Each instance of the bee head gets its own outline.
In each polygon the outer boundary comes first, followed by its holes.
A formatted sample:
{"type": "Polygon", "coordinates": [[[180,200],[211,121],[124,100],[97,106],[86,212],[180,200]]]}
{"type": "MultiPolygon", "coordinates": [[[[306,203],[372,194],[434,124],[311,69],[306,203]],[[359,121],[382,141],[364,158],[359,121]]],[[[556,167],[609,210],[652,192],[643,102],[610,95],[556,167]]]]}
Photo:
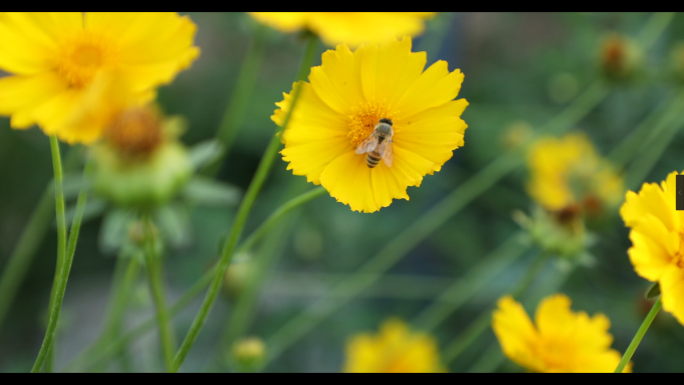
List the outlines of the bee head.
{"type": "Polygon", "coordinates": [[[387,124],[391,126],[393,125],[393,123],[390,119],[384,118],[383,118],[379,120],[379,123],[383,123],[387,124]]]}

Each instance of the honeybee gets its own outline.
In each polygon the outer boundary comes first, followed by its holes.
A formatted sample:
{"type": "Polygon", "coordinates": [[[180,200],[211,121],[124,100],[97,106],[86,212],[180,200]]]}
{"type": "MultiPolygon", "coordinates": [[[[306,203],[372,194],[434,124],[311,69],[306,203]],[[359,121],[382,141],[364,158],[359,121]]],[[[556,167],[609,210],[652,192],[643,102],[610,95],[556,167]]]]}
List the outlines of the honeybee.
{"type": "Polygon", "coordinates": [[[366,161],[368,168],[373,168],[377,166],[382,159],[387,166],[391,167],[393,160],[393,153],[392,140],[394,132],[393,131],[393,122],[389,119],[384,118],[379,120],[379,122],[375,127],[373,132],[356,147],[356,154],[362,154],[367,153],[366,161]]]}

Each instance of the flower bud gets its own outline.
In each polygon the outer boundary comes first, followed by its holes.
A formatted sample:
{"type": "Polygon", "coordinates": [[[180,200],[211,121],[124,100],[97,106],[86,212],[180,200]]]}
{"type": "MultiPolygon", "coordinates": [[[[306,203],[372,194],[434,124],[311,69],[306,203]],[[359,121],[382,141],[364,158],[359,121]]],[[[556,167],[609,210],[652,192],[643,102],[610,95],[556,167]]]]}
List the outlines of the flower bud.
{"type": "Polygon", "coordinates": [[[590,242],[590,238],[586,231],[580,205],[573,205],[562,210],[554,212],[547,211],[538,206],[533,210],[532,217],[523,216],[519,211],[514,218],[528,233],[533,242],[548,253],[564,258],[579,262],[588,247],[590,242]]]}
{"type": "Polygon", "coordinates": [[[264,343],[260,338],[254,337],[247,337],[236,342],[231,349],[231,358],[239,370],[245,372],[250,372],[259,369],[265,360],[266,352],[266,347],[264,343]]]}
{"type": "Polygon", "coordinates": [[[532,126],[527,121],[514,121],[504,128],[502,139],[502,146],[506,149],[514,149],[529,142],[532,137],[534,131],[532,126]]]}
{"type": "Polygon", "coordinates": [[[244,261],[242,262],[238,262],[231,264],[227,270],[224,278],[225,288],[227,294],[229,298],[234,299],[241,293],[252,278],[253,272],[254,271],[252,262],[244,261]]]}
{"type": "Polygon", "coordinates": [[[185,148],[174,139],[165,138],[167,132],[177,131],[176,127],[178,120],[172,118],[162,122],[157,111],[151,107],[129,109],[121,113],[113,120],[106,134],[106,140],[93,148],[93,153],[96,164],[96,173],[94,177],[94,187],[98,193],[119,205],[140,208],[148,208],[163,204],[172,198],[191,176],[192,164],[185,148]]]}
{"type": "Polygon", "coordinates": [[[613,81],[623,81],[634,76],[642,67],[643,63],[643,54],[639,46],[634,42],[626,37],[615,34],[611,34],[605,38],[601,46],[599,56],[600,66],[604,76],[613,81]]]}

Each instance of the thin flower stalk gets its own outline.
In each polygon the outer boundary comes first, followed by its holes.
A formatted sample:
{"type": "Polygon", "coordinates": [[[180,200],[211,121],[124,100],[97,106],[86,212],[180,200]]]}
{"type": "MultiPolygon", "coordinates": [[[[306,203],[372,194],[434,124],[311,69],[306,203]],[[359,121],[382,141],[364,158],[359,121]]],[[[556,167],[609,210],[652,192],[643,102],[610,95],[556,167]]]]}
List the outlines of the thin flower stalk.
{"type": "Polygon", "coordinates": [[[205,167],[203,171],[204,175],[215,175],[219,170],[220,166],[227,157],[244,120],[258,77],[262,64],[266,46],[263,37],[265,30],[265,26],[260,25],[255,32],[249,45],[248,50],[242,63],[236,84],[231,95],[215,138],[223,145],[222,154],[205,167]]]}
{"type": "MultiPolygon", "coordinates": [[[[213,304],[219,292],[225,273],[229,266],[234,251],[252,207],[269,173],[281,144],[279,134],[273,136],[264,154],[253,179],[238,210],[233,226],[224,246],[212,283],[203,303],[174,359],[170,372],[177,372],[186,357],[206,319],[213,304]]],[[[310,66],[316,46],[317,39],[312,36],[309,40],[298,76],[298,81],[304,77],[310,66]]],[[[299,95],[299,87],[293,98],[293,107],[287,117],[283,126],[286,127],[299,95]]]]}
{"type": "MultiPolygon", "coordinates": [[[[59,275],[53,284],[54,296],[54,300],[49,311],[49,317],[47,330],[37,358],[31,371],[33,373],[39,372],[44,363],[49,350],[52,346],[54,336],[58,321],[71,267],[76,249],[79,234],[82,220],[87,200],[88,190],[84,187],[79,194],[76,211],[70,232],[63,263],[61,265],[59,275]]],[[[62,177],[62,173],[61,162],[59,158],[58,147],[56,152],[53,151],[53,158],[59,166],[59,172],[55,171],[56,196],[61,196],[61,204],[62,216],[64,211],[63,189],[61,185],[62,177]]],[[[89,175],[92,167],[89,161],[84,170],[84,176],[89,175]]],[[[52,136],[51,143],[54,143],[53,148],[57,147],[58,143],[56,137],[52,136]]],[[[59,223],[60,201],[56,203],[59,223]]]]}
{"type": "Polygon", "coordinates": [[[175,348],[175,337],[166,306],[161,267],[161,260],[162,256],[157,254],[157,248],[155,232],[150,219],[147,217],[143,220],[145,229],[145,259],[148,278],[155,308],[158,325],[160,341],[166,369],[170,370],[173,360],[173,356],[175,348]]]}
{"type": "Polygon", "coordinates": [[[630,361],[633,355],[640,343],[651,324],[658,313],[662,306],[661,302],[661,298],[659,297],[647,315],[627,349],[616,369],[614,373],[622,373],[624,369],[630,361]]]}

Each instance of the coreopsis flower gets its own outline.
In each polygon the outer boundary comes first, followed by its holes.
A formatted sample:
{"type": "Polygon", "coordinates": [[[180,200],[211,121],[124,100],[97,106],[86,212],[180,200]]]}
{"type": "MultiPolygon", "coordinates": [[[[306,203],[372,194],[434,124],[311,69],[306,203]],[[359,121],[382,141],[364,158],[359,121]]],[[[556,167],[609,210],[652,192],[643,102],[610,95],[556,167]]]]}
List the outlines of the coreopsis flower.
{"type": "Polygon", "coordinates": [[[673,172],[659,185],[655,183],[644,183],[639,193],[628,191],[626,195],[626,201],[620,209],[620,213],[627,227],[631,228],[629,236],[632,242],[632,246],[628,252],[630,260],[637,274],[652,282],[659,282],[663,309],[668,312],[673,314],[678,321],[684,325],[684,216],[681,211],[676,211],[676,180],[677,172],[673,172]]]}
{"type": "Polygon", "coordinates": [[[572,133],[560,138],[548,137],[539,139],[531,148],[528,157],[528,161],[531,177],[528,186],[528,190],[533,199],[547,210],[558,212],[565,210],[583,211],[588,214],[598,214],[608,207],[616,206],[619,202],[623,189],[622,178],[616,173],[611,165],[597,153],[590,141],[582,133],[572,133]]]}
{"type": "MultiPolygon", "coordinates": [[[[363,46],[352,52],[344,43],[322,54],[322,66],[312,68],[308,82],[295,83],[293,87],[301,87],[299,99],[282,138],[285,147],[281,154],[295,175],[306,175],[308,181],[326,188],[332,196],[355,211],[373,212],[390,205],[394,198],[410,199],[406,191],[408,186],[420,186],[424,176],[439,171],[444,163],[451,158],[455,149],[464,146],[464,133],[467,126],[460,116],[468,104],[465,99],[453,100],[458,94],[464,77],[459,69],[449,72],[446,61],[438,61],[423,72],[426,61],[425,52],[411,53],[411,38],[407,37],[382,46],[373,45],[363,46]]],[[[291,106],[295,88],[292,92],[285,95],[271,119],[281,126],[291,106]]]]}
{"type": "Polygon", "coordinates": [[[365,43],[386,43],[406,35],[411,36],[416,36],[422,33],[425,27],[425,19],[433,17],[436,12],[248,12],[252,17],[258,21],[285,33],[290,33],[300,30],[307,29],[319,36],[325,43],[331,46],[344,43],[355,47],[365,43]]]}
{"type": "Polygon", "coordinates": [[[199,49],[192,44],[197,26],[188,18],[174,13],[45,13],[41,12],[21,13],[6,12],[0,14],[0,69],[12,75],[0,79],[0,114],[11,116],[11,126],[16,129],[26,129],[37,123],[47,135],[56,134],[60,139],[72,143],[91,143],[100,137],[106,125],[118,111],[112,110],[111,105],[130,104],[144,104],[153,98],[156,87],[171,82],[178,72],[188,67],[199,54],[199,49]]]}
{"type": "Polygon", "coordinates": [[[377,335],[363,334],[356,335],[348,342],[346,352],[346,360],[343,371],[350,373],[433,373],[446,372],[440,363],[437,345],[433,338],[425,334],[412,332],[406,324],[397,319],[391,319],[384,322],[377,335]]]}
{"type": "MultiPolygon", "coordinates": [[[[555,372],[613,372],[621,359],[621,353],[610,348],[614,337],[608,332],[610,321],[605,315],[599,313],[590,318],[585,312],[573,312],[570,308],[571,300],[563,294],[555,294],[544,299],[538,306],[533,324],[523,307],[510,296],[505,296],[498,301],[498,308],[494,311],[492,326],[504,353],[511,360],[531,371],[544,373],[555,372]]],[[[631,371],[631,364],[624,370],[631,371]]]]}

